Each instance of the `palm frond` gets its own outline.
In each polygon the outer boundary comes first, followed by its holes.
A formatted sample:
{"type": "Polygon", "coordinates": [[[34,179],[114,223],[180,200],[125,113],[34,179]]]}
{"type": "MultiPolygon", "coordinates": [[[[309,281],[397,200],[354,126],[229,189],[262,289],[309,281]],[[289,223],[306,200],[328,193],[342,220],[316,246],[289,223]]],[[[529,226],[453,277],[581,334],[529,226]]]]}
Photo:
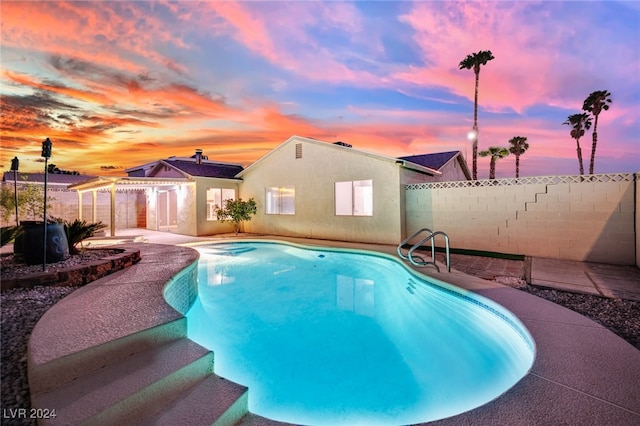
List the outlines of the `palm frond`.
{"type": "Polygon", "coordinates": [[[65,229],[71,254],[77,254],[78,250],[76,246],[82,241],[95,235],[95,233],[107,227],[106,225],[101,222],[93,223],[89,223],[83,220],[76,219],[74,222],[64,221],[65,229]]]}

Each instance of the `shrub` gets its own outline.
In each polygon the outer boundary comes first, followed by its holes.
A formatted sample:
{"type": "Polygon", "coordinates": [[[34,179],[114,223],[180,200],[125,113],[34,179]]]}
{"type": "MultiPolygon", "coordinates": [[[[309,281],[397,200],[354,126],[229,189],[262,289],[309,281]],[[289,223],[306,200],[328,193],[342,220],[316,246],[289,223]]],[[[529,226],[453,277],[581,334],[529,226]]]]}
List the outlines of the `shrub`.
{"type": "Polygon", "coordinates": [[[251,220],[251,216],[255,215],[257,211],[256,204],[253,198],[246,201],[240,199],[236,200],[230,199],[224,201],[224,208],[218,208],[216,212],[217,216],[217,219],[223,222],[229,222],[233,223],[236,236],[240,230],[241,222],[251,220]]]}
{"type": "Polygon", "coordinates": [[[88,223],[83,220],[76,219],[74,222],[64,221],[64,225],[68,241],[70,254],[78,254],[79,250],[76,246],[85,239],[94,236],[96,232],[107,227],[108,226],[101,222],[93,223],[88,223]]]}

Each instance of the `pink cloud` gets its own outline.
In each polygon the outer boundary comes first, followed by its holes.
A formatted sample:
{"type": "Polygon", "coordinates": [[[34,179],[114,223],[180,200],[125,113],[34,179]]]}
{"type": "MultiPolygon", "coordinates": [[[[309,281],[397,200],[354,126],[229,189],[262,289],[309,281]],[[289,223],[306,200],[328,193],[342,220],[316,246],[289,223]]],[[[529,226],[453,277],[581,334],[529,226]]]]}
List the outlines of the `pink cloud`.
{"type": "Polygon", "coordinates": [[[157,18],[141,10],[136,2],[115,2],[120,11],[114,9],[114,3],[94,2],[6,2],[2,4],[3,24],[2,29],[3,47],[23,48],[43,54],[64,56],[114,67],[124,71],[141,72],[145,70],[137,60],[141,58],[148,60],[150,64],[157,64],[182,74],[187,71],[173,59],[162,54],[155,48],[158,43],[164,43],[186,49],[188,45],[161,21],[157,18]]]}
{"type": "Polygon", "coordinates": [[[355,40],[369,40],[361,25],[355,6],[331,2],[327,3],[293,2],[269,3],[268,7],[257,2],[206,2],[207,7],[225,20],[231,28],[231,35],[250,50],[276,66],[313,81],[334,83],[347,82],[358,85],[380,85],[380,78],[367,71],[353,70],[342,62],[344,52],[321,45],[308,35],[308,27],[319,27],[346,32],[355,40]]]}
{"type": "MultiPolygon", "coordinates": [[[[561,7],[551,2],[545,2],[545,11],[535,10],[535,3],[528,2],[417,2],[409,13],[399,18],[415,30],[414,40],[421,49],[425,65],[394,74],[394,78],[412,84],[446,87],[454,94],[473,100],[474,76],[472,70],[458,70],[458,64],[467,54],[490,49],[496,58],[480,69],[480,100],[483,108],[494,111],[514,110],[520,113],[529,107],[540,104],[568,108],[580,108],[582,101],[591,90],[598,90],[594,84],[602,72],[597,63],[585,63],[584,55],[592,55],[591,46],[599,46],[592,31],[586,32],[577,19],[570,22],[557,22],[561,17],[552,17],[551,11],[561,7]],[[579,49],[571,48],[577,42],[579,49]]],[[[634,56],[630,45],[615,47],[619,55],[634,56]]],[[[615,70],[622,73],[632,79],[632,70],[615,70]]]]}

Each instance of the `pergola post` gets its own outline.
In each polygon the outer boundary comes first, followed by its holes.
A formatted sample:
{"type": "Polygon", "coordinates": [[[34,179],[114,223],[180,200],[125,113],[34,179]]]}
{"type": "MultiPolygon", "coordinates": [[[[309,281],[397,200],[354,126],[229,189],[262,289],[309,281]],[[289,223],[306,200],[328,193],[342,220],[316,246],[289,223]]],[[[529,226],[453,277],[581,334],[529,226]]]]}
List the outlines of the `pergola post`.
{"type": "Polygon", "coordinates": [[[82,193],[81,191],[77,191],[78,197],[78,220],[82,221],[82,214],[83,206],[82,193]]]}
{"type": "Polygon", "coordinates": [[[95,190],[92,190],[92,223],[96,223],[97,221],[97,190],[93,189],[95,190]]]}
{"type": "Polygon", "coordinates": [[[116,232],[116,214],[115,210],[116,202],[116,184],[117,183],[113,182],[110,187],[111,199],[110,204],[110,208],[111,236],[115,238],[116,232]]]}

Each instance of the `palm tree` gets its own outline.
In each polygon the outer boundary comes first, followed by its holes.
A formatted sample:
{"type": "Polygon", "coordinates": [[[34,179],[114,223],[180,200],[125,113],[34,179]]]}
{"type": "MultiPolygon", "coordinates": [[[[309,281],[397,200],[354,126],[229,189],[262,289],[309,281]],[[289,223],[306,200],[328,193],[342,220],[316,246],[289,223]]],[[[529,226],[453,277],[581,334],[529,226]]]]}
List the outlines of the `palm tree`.
{"type": "Polygon", "coordinates": [[[611,93],[605,90],[592,92],[586,99],[583,104],[583,110],[591,113],[594,118],[594,129],[592,135],[592,147],[589,171],[589,174],[593,174],[594,170],[595,154],[597,142],[597,135],[598,117],[602,110],[608,110],[609,106],[611,93]]]}
{"type": "Polygon", "coordinates": [[[459,64],[459,69],[473,69],[475,76],[475,86],[474,109],[474,122],[473,127],[474,135],[473,140],[472,163],[472,168],[473,180],[477,179],[478,132],[477,118],[478,100],[478,90],[480,67],[482,65],[486,65],[487,62],[494,59],[491,51],[487,50],[467,55],[459,64]]]}
{"type": "Polygon", "coordinates": [[[479,152],[479,156],[484,157],[489,156],[491,157],[490,162],[490,170],[489,179],[495,179],[495,169],[496,161],[509,155],[509,149],[502,147],[498,147],[492,146],[487,150],[479,152]]]}
{"type": "Polygon", "coordinates": [[[515,136],[509,140],[510,147],[509,148],[510,153],[515,155],[516,159],[515,161],[516,169],[516,179],[519,178],[519,165],[520,155],[524,154],[529,147],[529,145],[527,142],[527,137],[515,136]]]}
{"type": "Polygon", "coordinates": [[[584,175],[584,169],[583,165],[581,148],[579,142],[579,140],[591,126],[591,119],[589,115],[585,113],[575,114],[569,116],[567,120],[563,124],[572,126],[572,129],[570,133],[571,137],[576,140],[577,148],[577,154],[579,163],[580,175],[584,175]]]}

